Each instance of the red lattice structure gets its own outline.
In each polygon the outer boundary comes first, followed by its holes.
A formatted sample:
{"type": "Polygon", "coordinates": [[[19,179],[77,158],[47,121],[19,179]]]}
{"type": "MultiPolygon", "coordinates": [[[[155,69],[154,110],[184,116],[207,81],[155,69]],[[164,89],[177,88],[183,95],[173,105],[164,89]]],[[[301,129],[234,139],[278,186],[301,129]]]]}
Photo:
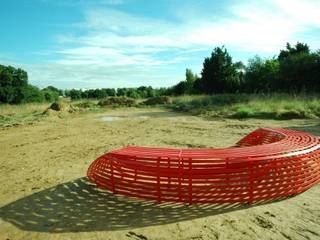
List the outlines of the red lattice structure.
{"type": "Polygon", "coordinates": [[[298,194],[306,190],[320,181],[320,139],[304,132],[277,128],[262,128],[254,131],[239,141],[237,147],[227,148],[187,149],[155,148],[131,146],[107,153],[94,161],[88,169],[88,178],[100,187],[108,190],[114,193],[161,202],[182,202],[191,204],[198,203],[231,203],[240,202],[251,203],[282,198],[298,194]]]}

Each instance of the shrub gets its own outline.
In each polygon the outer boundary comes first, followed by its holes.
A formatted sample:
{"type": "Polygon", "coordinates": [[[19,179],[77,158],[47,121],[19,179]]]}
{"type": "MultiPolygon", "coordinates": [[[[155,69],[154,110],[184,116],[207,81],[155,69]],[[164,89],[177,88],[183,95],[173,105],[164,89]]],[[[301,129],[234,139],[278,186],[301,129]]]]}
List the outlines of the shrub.
{"type": "Polygon", "coordinates": [[[45,97],[42,91],[39,90],[36,86],[28,85],[24,87],[22,91],[23,95],[23,102],[29,103],[30,102],[43,102],[45,99],[45,97]]]}
{"type": "Polygon", "coordinates": [[[279,119],[285,120],[294,119],[299,119],[308,118],[308,116],[306,116],[305,112],[292,109],[292,110],[281,111],[276,114],[276,117],[279,119]]]}
{"type": "Polygon", "coordinates": [[[72,104],[76,107],[81,108],[91,108],[96,107],[96,104],[92,102],[88,101],[84,101],[86,102],[81,102],[76,104],[72,104]]]}
{"type": "Polygon", "coordinates": [[[98,103],[99,106],[132,106],[136,105],[136,103],[135,99],[124,97],[109,97],[109,98],[102,100],[101,99],[98,103]]]}
{"type": "Polygon", "coordinates": [[[247,118],[254,117],[255,113],[254,110],[248,107],[238,107],[240,108],[236,109],[235,113],[232,114],[232,117],[237,118],[247,118]]]}
{"type": "Polygon", "coordinates": [[[45,101],[50,102],[57,101],[59,98],[59,93],[55,91],[53,91],[46,89],[47,90],[42,90],[42,91],[44,95],[45,101]]]}
{"type": "Polygon", "coordinates": [[[172,102],[170,98],[166,96],[160,96],[156,97],[153,97],[149,98],[142,103],[142,104],[149,105],[156,105],[167,104],[171,104],[172,102]]]}

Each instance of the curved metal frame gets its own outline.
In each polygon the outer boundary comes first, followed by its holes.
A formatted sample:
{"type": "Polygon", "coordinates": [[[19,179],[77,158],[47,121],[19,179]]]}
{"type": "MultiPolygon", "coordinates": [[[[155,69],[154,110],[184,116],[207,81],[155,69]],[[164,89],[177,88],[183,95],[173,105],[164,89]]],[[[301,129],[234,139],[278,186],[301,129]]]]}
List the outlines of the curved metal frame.
{"type": "Polygon", "coordinates": [[[100,187],[118,194],[163,202],[208,203],[226,203],[243,202],[250,203],[281,198],[301,193],[320,181],[320,139],[304,132],[277,128],[262,128],[256,130],[240,140],[234,148],[182,149],[154,148],[130,146],[125,148],[107,153],[95,160],[90,166],[87,174],[90,180],[100,187]]]}

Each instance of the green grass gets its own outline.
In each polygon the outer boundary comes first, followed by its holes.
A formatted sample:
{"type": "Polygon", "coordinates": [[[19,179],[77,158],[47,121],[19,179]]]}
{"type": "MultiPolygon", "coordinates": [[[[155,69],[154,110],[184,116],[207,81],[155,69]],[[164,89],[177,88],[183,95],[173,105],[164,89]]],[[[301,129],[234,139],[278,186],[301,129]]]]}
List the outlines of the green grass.
{"type": "Polygon", "coordinates": [[[198,96],[183,96],[174,98],[171,108],[178,111],[189,112],[196,115],[201,115],[217,117],[240,118],[286,119],[309,118],[316,118],[320,117],[320,97],[315,95],[311,96],[305,95],[273,94],[266,95],[250,94],[219,94],[215,95],[209,96],[204,95],[198,96]]]}
{"type": "Polygon", "coordinates": [[[48,108],[50,105],[50,103],[29,103],[27,104],[14,105],[4,104],[0,104],[0,128],[13,126],[18,125],[31,123],[40,120],[40,119],[43,115],[44,110],[48,108]]]}
{"type": "MultiPolygon", "coordinates": [[[[187,112],[195,115],[199,115],[207,117],[219,117],[244,119],[249,118],[272,119],[287,119],[310,118],[320,118],[320,96],[314,95],[307,95],[271,94],[267,95],[249,94],[219,94],[210,96],[206,95],[192,95],[173,97],[167,105],[160,105],[168,108],[177,111],[187,112]]],[[[27,104],[15,105],[0,104],[0,128],[30,123],[37,121],[44,117],[43,113],[50,105],[50,103],[31,103],[27,104]]],[[[71,105],[76,112],[104,112],[106,108],[98,106],[98,100],[86,100],[72,101],[64,99],[65,103],[71,105]]],[[[140,98],[134,107],[154,107],[154,105],[146,106],[140,98]]],[[[62,116],[68,113],[59,112],[58,117],[62,116]]],[[[112,105],[108,108],[116,108],[121,107],[112,105]]]]}

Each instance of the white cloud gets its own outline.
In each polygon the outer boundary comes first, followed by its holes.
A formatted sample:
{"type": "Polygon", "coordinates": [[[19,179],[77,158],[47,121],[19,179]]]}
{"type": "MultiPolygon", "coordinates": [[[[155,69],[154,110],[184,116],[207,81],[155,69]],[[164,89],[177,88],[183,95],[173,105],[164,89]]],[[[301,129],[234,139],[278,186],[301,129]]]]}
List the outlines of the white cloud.
{"type": "Polygon", "coordinates": [[[85,21],[81,25],[87,29],[90,29],[87,34],[79,36],[61,37],[60,41],[65,43],[70,42],[88,46],[113,48],[128,52],[142,53],[144,49],[150,49],[157,51],[167,51],[186,50],[225,44],[240,50],[256,52],[258,51],[274,53],[276,51],[288,41],[294,41],[297,33],[302,32],[311,27],[317,26],[320,27],[320,18],[317,16],[320,11],[320,5],[311,1],[287,1],[273,0],[256,2],[251,1],[231,6],[230,9],[233,16],[226,16],[217,20],[214,18],[205,20],[201,19],[185,17],[182,22],[172,22],[156,19],[135,16],[122,12],[108,9],[104,10],[99,9],[89,10],[85,21]]]}
{"type": "Polygon", "coordinates": [[[152,66],[146,68],[142,66],[105,66],[93,64],[87,64],[87,63],[79,65],[73,64],[49,63],[47,64],[13,64],[24,69],[29,73],[29,79],[33,79],[32,83],[42,88],[53,84],[58,87],[70,89],[73,88],[106,88],[129,87],[135,87],[145,85],[151,85],[155,87],[160,87],[172,85],[172,79],[177,79],[184,73],[174,72],[169,68],[160,68],[152,66]]]}
{"type": "MultiPolygon", "coordinates": [[[[75,32],[56,37],[59,49],[50,52],[57,58],[43,67],[29,67],[31,73],[30,78],[38,80],[43,78],[67,82],[79,81],[82,85],[98,85],[104,81],[110,82],[112,86],[148,84],[159,85],[156,81],[160,82],[162,86],[166,83],[170,85],[183,78],[183,71],[186,66],[171,73],[171,75],[161,73],[164,68],[177,66],[174,64],[188,61],[186,54],[192,54],[224,44],[229,48],[239,52],[245,52],[275,54],[288,42],[294,42],[298,40],[298,36],[313,28],[320,27],[320,2],[316,1],[280,0],[249,1],[239,1],[227,7],[227,15],[220,14],[218,18],[206,13],[204,17],[200,17],[202,12],[185,11],[183,15],[177,13],[178,21],[172,21],[143,16],[138,16],[108,8],[100,9],[95,8],[86,10],[84,21],[76,25],[77,29],[81,28],[80,34],[75,32]],[[146,69],[152,69],[152,75],[146,69]],[[179,77],[178,72],[182,73],[179,77]]],[[[123,0],[101,0],[108,4],[122,4],[123,0]]],[[[313,43],[319,44],[319,40],[314,39],[313,43]]],[[[201,58],[198,65],[201,65],[201,58]]]]}

